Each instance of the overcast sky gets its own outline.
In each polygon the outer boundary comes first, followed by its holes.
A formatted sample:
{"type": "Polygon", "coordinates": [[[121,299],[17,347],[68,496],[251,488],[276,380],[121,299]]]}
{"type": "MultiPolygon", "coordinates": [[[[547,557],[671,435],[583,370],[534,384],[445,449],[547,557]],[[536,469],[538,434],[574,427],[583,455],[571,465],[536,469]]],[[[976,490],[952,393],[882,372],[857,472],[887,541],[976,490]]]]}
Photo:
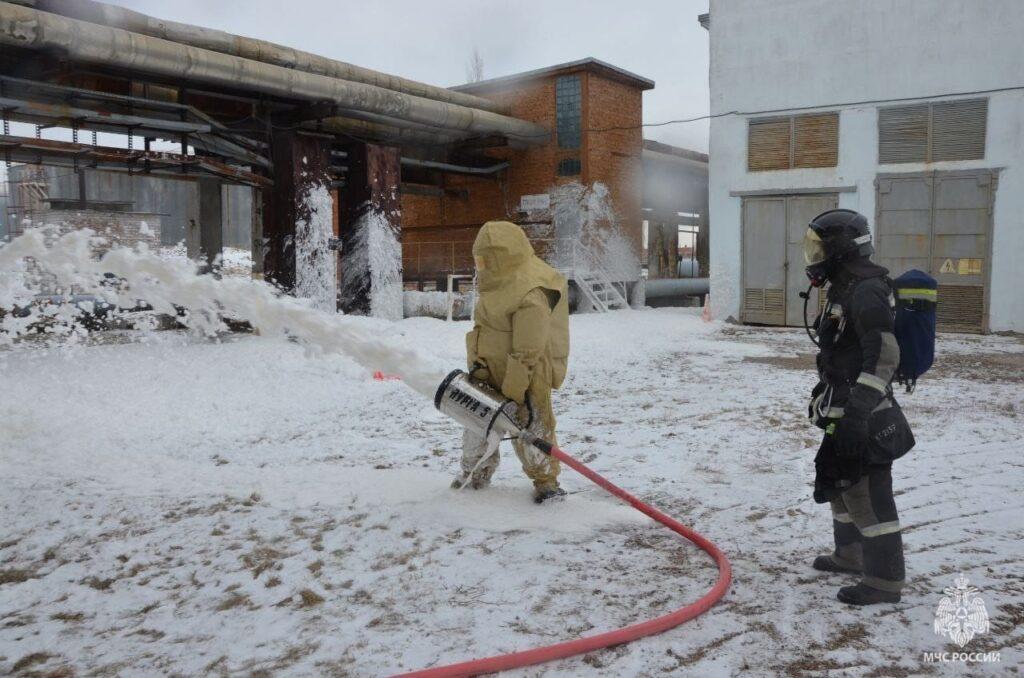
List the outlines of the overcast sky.
{"type": "MultiPolygon", "coordinates": [[[[466,81],[466,65],[475,46],[484,61],[484,78],[496,77],[593,56],[656,81],[655,89],[644,94],[644,123],[705,115],[708,111],[708,34],[697,22],[697,15],[708,10],[708,0],[438,0],[285,0],[107,0],[157,17],[201,25],[271,41],[386,72],[442,86],[458,85],[466,81]]],[[[707,152],[708,121],[645,129],[645,137],[707,152]]]]}

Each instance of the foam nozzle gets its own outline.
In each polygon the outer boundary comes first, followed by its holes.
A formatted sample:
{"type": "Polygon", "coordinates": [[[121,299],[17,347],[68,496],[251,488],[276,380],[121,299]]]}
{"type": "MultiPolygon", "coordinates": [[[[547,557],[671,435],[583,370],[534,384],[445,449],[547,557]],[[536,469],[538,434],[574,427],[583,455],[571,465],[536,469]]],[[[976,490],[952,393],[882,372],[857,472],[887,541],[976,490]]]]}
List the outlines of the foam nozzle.
{"type": "Polygon", "coordinates": [[[445,377],[435,393],[434,404],[437,409],[482,438],[486,438],[493,432],[504,436],[519,437],[521,430],[516,418],[517,406],[515,402],[505,397],[486,384],[473,379],[464,370],[454,370],[445,377]]]}

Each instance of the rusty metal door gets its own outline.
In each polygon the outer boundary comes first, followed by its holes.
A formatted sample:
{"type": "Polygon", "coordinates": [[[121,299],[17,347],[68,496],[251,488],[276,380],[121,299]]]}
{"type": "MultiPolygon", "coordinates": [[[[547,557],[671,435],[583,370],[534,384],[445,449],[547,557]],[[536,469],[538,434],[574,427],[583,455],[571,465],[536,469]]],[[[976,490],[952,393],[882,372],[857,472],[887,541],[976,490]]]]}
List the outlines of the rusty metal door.
{"type": "Polygon", "coordinates": [[[923,270],[936,278],[939,284],[939,300],[937,310],[939,330],[981,332],[987,328],[987,312],[992,208],[997,181],[996,173],[987,169],[966,171],[917,173],[904,175],[879,175],[877,180],[876,219],[878,262],[889,269],[893,278],[912,268],[923,270]]]}

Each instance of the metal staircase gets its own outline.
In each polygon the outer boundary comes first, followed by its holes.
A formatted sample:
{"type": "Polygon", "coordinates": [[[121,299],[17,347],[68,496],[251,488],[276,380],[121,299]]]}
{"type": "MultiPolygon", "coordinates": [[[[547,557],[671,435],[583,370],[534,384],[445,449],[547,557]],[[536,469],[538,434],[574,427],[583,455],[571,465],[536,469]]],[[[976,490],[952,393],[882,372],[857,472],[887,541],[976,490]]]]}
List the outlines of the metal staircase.
{"type": "Polygon", "coordinates": [[[595,256],[583,245],[577,242],[573,244],[571,262],[571,267],[560,270],[567,279],[574,281],[593,311],[603,313],[611,310],[629,308],[625,292],[624,282],[621,290],[610,278],[604,267],[598,264],[595,256]]]}

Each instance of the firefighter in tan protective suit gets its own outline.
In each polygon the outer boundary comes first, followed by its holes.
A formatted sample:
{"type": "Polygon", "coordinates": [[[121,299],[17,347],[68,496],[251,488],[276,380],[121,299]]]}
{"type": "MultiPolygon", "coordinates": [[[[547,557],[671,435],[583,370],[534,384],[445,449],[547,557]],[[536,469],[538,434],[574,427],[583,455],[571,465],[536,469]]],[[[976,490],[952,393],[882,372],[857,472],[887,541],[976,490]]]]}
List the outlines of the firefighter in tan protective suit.
{"type": "MultiPolygon", "coordinates": [[[[555,444],[555,421],[551,401],[551,390],[561,386],[566,374],[569,345],[567,284],[564,277],[536,256],[528,238],[519,226],[504,220],[484,223],[473,245],[479,296],[474,311],[474,328],[467,336],[467,361],[471,376],[487,383],[518,404],[522,423],[530,422],[530,431],[555,444]]],[[[457,488],[468,484],[475,489],[486,487],[499,463],[498,441],[480,438],[466,430],[463,441],[462,472],[452,485],[457,488]]],[[[565,494],[558,484],[559,462],[516,439],[513,444],[525,472],[534,484],[534,499],[538,502],[565,494]]]]}

